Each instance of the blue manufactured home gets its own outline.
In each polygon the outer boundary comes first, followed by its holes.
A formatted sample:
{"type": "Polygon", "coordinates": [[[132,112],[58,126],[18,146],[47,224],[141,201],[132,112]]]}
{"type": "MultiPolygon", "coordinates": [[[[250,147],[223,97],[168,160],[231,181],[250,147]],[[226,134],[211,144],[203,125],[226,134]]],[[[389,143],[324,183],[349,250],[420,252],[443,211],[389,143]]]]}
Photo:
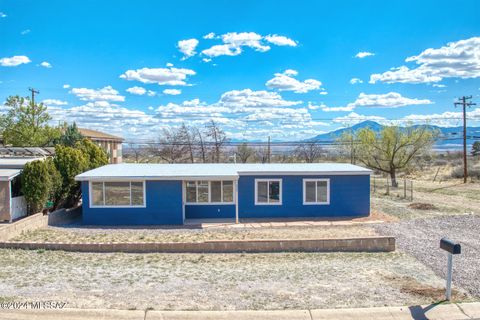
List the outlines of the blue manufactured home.
{"type": "Polygon", "coordinates": [[[355,165],[334,163],[319,163],[315,164],[291,163],[287,164],[116,164],[108,165],[77,175],[76,180],[81,182],[83,198],[83,223],[95,225],[182,225],[186,219],[200,219],[229,218],[236,221],[246,218],[299,218],[306,217],[329,218],[348,218],[368,216],[370,212],[370,170],[355,165]]]}

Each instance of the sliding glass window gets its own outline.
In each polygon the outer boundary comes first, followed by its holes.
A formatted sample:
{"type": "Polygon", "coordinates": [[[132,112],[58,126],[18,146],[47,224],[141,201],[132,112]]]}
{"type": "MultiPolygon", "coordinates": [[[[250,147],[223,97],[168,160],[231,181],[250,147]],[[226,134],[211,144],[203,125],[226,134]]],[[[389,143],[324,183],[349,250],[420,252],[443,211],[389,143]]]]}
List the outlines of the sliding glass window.
{"type": "Polygon", "coordinates": [[[145,207],[145,185],[143,181],[138,182],[122,181],[118,181],[116,182],[91,182],[90,187],[91,192],[90,197],[90,202],[93,207],[99,206],[104,207],[145,207]]]}
{"type": "Polygon", "coordinates": [[[234,204],[234,195],[233,181],[188,181],[185,183],[186,201],[187,204],[234,204]]]}

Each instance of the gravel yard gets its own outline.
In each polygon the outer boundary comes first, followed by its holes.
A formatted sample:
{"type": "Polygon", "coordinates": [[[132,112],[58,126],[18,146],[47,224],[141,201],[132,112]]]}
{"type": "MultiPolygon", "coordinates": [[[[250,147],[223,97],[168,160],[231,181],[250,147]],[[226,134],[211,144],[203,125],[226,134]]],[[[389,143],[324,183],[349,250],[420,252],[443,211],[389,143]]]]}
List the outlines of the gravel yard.
{"type": "MultiPolygon", "coordinates": [[[[0,300],[45,299],[68,302],[68,307],[142,309],[150,308],[168,310],[280,309],[299,308],[323,308],[426,304],[441,300],[443,292],[443,281],[428,268],[410,256],[402,253],[327,253],[227,254],[115,254],[71,253],[59,251],[29,251],[0,249],[0,300]]],[[[455,299],[465,299],[465,294],[456,292],[455,299]]]]}
{"type": "Polygon", "coordinates": [[[461,242],[462,246],[462,253],[454,257],[454,268],[453,283],[464,288],[476,297],[480,297],[480,215],[457,215],[455,216],[447,216],[425,219],[406,220],[393,223],[384,224],[380,224],[373,226],[381,233],[387,235],[394,235],[397,239],[397,248],[398,248],[414,256],[423,263],[431,268],[439,275],[444,278],[446,273],[447,256],[445,251],[439,249],[439,242],[442,237],[447,237],[453,240],[461,242]]]}
{"type": "Polygon", "coordinates": [[[92,243],[101,242],[108,243],[131,242],[199,242],[211,240],[233,240],[256,239],[302,239],[335,238],[373,236],[377,235],[376,231],[372,228],[368,226],[352,225],[354,226],[329,226],[307,227],[274,227],[227,229],[223,228],[209,229],[173,229],[151,228],[127,228],[83,227],[49,227],[28,232],[26,232],[10,241],[53,242],[64,242],[71,243],[84,242],[92,243]]]}

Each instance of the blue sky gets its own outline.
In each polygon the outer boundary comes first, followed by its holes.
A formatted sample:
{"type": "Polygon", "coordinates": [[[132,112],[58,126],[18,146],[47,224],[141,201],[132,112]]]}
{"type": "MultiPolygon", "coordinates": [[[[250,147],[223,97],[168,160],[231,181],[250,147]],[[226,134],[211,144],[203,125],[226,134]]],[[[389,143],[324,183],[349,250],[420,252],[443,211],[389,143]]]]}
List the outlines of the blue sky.
{"type": "MultiPolygon", "coordinates": [[[[480,103],[480,24],[478,20],[480,1],[470,1],[182,1],[181,5],[174,1],[0,1],[0,102],[10,95],[28,95],[27,87],[34,87],[40,91],[38,99],[48,105],[54,121],[75,121],[82,126],[122,135],[128,140],[155,139],[162,129],[185,123],[202,126],[213,116],[234,139],[265,139],[268,135],[277,140],[289,140],[309,137],[367,119],[389,123],[426,122],[448,126],[460,125],[459,114],[453,106],[453,100],[463,95],[471,95],[480,103]]],[[[472,124],[479,124],[480,108],[471,108],[469,115],[472,124]]]]}

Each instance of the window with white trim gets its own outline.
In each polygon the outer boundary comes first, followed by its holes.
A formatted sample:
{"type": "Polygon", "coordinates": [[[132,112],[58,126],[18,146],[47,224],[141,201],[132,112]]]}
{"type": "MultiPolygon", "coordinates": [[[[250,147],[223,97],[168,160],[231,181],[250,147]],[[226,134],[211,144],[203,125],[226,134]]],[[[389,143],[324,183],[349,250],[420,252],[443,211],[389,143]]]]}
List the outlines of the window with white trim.
{"type": "Polygon", "coordinates": [[[90,204],[94,207],[98,206],[107,207],[145,207],[145,185],[143,181],[106,181],[104,182],[91,182],[90,187],[91,193],[90,204]]]}
{"type": "Polygon", "coordinates": [[[233,186],[233,181],[186,181],[185,185],[186,191],[186,204],[199,204],[203,203],[205,204],[212,203],[216,204],[221,203],[230,204],[234,203],[233,196],[234,191],[233,186]]]}
{"type": "Polygon", "coordinates": [[[255,205],[282,205],[282,179],[255,179],[255,205]]]}
{"type": "Polygon", "coordinates": [[[330,183],[329,179],[303,179],[303,204],[329,204],[330,200],[330,183]]]}

